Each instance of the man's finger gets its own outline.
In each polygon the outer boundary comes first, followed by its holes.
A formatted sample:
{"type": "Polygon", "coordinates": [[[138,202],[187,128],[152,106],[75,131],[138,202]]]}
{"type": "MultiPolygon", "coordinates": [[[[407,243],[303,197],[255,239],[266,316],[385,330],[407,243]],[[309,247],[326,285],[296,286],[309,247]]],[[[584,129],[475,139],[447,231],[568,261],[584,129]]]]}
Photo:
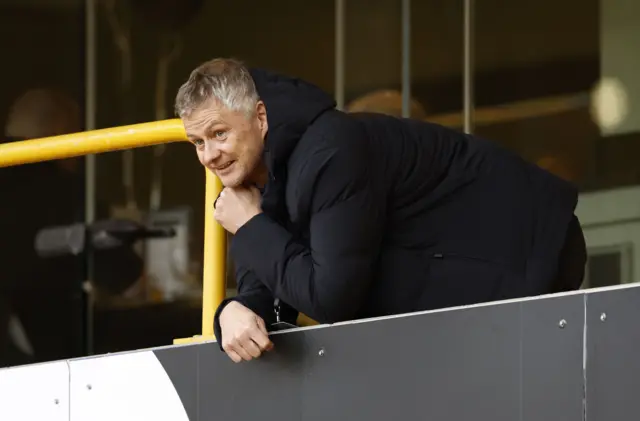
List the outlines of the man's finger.
{"type": "Polygon", "coordinates": [[[243,342],[241,344],[244,349],[251,357],[256,358],[260,357],[260,356],[262,352],[261,348],[250,338],[249,338],[243,342]]]}
{"type": "Polygon", "coordinates": [[[234,342],[230,341],[229,342],[225,342],[222,347],[225,352],[234,362],[239,362],[243,360],[242,356],[238,354],[235,350],[236,346],[237,346],[234,342]]]}
{"type": "Polygon", "coordinates": [[[256,317],[256,321],[259,328],[265,335],[268,335],[268,331],[267,330],[266,325],[263,319],[259,317],[256,317]]]}
{"type": "Polygon", "coordinates": [[[243,346],[241,342],[236,340],[231,344],[230,349],[236,353],[244,360],[249,361],[253,358],[247,351],[243,346]]]}
{"type": "Polygon", "coordinates": [[[266,350],[271,349],[272,345],[265,328],[264,332],[261,326],[251,330],[251,338],[257,345],[261,350],[266,350]]]}
{"type": "Polygon", "coordinates": [[[226,353],[229,357],[230,359],[236,363],[238,363],[242,361],[242,357],[239,355],[234,351],[230,349],[226,351],[226,353]]]}
{"type": "Polygon", "coordinates": [[[263,319],[258,317],[257,319],[257,323],[260,330],[263,334],[266,339],[266,345],[263,343],[258,343],[258,344],[261,348],[262,349],[266,351],[270,351],[273,349],[274,345],[269,336],[267,328],[263,319]]]}

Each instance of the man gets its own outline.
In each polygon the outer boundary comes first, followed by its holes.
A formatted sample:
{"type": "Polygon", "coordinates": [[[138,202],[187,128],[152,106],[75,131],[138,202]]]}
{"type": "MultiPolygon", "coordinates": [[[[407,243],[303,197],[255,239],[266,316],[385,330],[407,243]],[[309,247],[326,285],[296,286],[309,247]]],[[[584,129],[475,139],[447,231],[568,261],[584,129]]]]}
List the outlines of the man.
{"type": "Polygon", "coordinates": [[[238,296],[224,301],[215,315],[215,335],[230,358],[237,362],[258,357],[273,346],[266,333],[277,320],[293,323],[299,311],[321,323],[327,323],[513,298],[579,288],[586,260],[584,239],[574,212],[578,192],[566,182],[484,140],[429,123],[377,114],[346,114],[336,110],[333,98],[309,83],[260,70],[250,70],[232,59],[214,59],[196,68],[177,94],[176,109],[203,165],[219,177],[225,187],[215,203],[215,219],[234,236],[229,249],[237,269],[238,296]]]}

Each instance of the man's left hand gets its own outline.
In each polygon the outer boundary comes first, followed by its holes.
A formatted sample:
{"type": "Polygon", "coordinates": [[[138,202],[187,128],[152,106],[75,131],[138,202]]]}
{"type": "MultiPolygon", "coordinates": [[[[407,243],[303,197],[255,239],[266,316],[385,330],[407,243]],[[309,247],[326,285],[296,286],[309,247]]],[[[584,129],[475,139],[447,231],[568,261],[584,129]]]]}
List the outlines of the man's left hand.
{"type": "Polygon", "coordinates": [[[229,232],[233,234],[252,218],[262,212],[261,207],[261,196],[259,190],[254,187],[248,187],[241,186],[237,187],[228,187],[223,189],[215,204],[214,218],[229,232]]]}

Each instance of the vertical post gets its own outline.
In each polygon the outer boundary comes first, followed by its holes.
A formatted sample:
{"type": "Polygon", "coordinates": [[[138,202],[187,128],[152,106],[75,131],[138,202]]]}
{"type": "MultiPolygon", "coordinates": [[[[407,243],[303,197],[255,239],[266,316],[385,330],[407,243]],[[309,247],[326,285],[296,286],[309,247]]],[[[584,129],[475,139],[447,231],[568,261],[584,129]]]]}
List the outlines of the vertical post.
{"type": "Polygon", "coordinates": [[[225,297],[226,291],[226,233],[223,227],[214,220],[214,202],[222,189],[222,183],[211,171],[205,170],[206,176],[205,199],[204,246],[203,273],[202,322],[202,337],[210,337],[214,336],[213,325],[213,320],[217,308],[225,297]]]}
{"type": "MultiPolygon", "coordinates": [[[[96,125],[95,121],[96,117],[96,0],[85,0],[85,126],[84,131],[94,130],[96,125]]],[[[90,225],[95,219],[95,205],[96,201],[95,184],[95,178],[96,168],[95,155],[86,155],[85,160],[85,223],[90,225]]],[[[93,295],[91,287],[91,279],[93,272],[91,259],[88,257],[85,268],[85,278],[83,284],[86,299],[85,340],[85,350],[88,355],[93,354],[93,295]]]]}
{"type": "Polygon", "coordinates": [[[406,118],[410,117],[411,111],[410,105],[411,103],[411,4],[410,0],[403,0],[402,3],[402,116],[406,118]]]}
{"type": "Polygon", "coordinates": [[[335,71],[335,86],[334,93],[338,110],[344,110],[345,94],[345,17],[345,0],[335,0],[335,71]]]}
{"type": "Polygon", "coordinates": [[[464,55],[463,60],[464,64],[463,75],[463,100],[464,114],[463,118],[464,122],[464,132],[468,134],[472,133],[474,129],[473,122],[474,96],[473,72],[474,64],[474,46],[473,42],[474,22],[474,0],[464,0],[464,55]]]}

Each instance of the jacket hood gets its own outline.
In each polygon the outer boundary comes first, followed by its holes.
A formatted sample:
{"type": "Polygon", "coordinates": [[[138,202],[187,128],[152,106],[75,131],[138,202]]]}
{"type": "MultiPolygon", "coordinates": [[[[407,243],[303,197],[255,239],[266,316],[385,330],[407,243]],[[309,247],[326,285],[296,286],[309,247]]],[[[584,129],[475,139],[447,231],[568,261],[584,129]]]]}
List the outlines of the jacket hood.
{"type": "Polygon", "coordinates": [[[327,110],[335,108],[336,104],[333,98],[317,86],[303,80],[278,74],[262,69],[249,69],[261,100],[265,103],[269,128],[265,141],[264,159],[271,174],[277,171],[286,162],[301,137],[311,123],[320,115],[327,110]]]}

